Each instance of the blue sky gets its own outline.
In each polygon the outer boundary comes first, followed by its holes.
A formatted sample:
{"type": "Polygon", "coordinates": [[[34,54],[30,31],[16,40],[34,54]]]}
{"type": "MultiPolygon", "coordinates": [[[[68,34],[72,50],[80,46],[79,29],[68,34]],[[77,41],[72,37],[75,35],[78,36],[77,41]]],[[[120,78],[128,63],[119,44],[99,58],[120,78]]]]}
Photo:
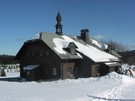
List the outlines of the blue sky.
{"type": "Polygon", "coordinates": [[[97,37],[102,39],[105,40],[113,40],[123,44],[128,45],[135,46],[135,5],[135,0],[0,0],[0,36],[1,34],[0,41],[0,54],[16,55],[19,50],[25,41],[32,38],[34,35],[40,32],[50,32],[55,33],[56,16],[58,12],[59,11],[60,11],[62,18],[63,29],[63,33],[69,35],[80,35],[80,30],[86,28],[88,28],[91,36],[95,38],[97,37]]]}

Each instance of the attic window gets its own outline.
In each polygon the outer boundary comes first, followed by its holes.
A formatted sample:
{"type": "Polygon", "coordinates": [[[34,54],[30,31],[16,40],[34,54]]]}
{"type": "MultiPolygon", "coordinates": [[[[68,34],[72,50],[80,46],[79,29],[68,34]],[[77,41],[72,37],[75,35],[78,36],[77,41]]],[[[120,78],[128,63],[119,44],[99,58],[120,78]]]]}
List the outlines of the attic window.
{"type": "Polygon", "coordinates": [[[49,56],[49,50],[46,50],[45,53],[46,56],[49,56]]]}

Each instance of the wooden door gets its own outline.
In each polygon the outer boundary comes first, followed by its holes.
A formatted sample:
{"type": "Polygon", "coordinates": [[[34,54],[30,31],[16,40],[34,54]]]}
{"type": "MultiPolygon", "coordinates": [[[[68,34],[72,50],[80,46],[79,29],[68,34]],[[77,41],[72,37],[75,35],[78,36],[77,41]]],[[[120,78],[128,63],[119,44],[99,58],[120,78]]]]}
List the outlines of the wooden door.
{"type": "Polygon", "coordinates": [[[73,71],[74,69],[74,64],[76,63],[67,63],[63,64],[63,66],[61,68],[61,75],[62,79],[73,79],[74,77],[73,71]]]}
{"type": "Polygon", "coordinates": [[[100,65],[99,64],[95,64],[94,66],[93,64],[91,70],[92,68],[91,72],[92,71],[91,75],[92,73],[92,77],[99,77],[100,75],[100,65]]]}

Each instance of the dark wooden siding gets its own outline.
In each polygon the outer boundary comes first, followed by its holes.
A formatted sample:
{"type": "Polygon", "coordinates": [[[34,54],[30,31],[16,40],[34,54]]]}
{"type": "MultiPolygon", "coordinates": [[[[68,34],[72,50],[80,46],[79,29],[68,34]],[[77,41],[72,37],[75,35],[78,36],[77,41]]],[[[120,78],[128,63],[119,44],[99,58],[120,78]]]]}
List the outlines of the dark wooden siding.
{"type": "Polygon", "coordinates": [[[83,58],[80,63],[82,64],[80,64],[81,72],[81,76],[84,77],[91,77],[92,75],[92,71],[91,66],[95,63],[93,61],[84,55],[80,53],[83,57],[83,58]]]}
{"type": "Polygon", "coordinates": [[[40,65],[42,71],[41,71],[43,79],[59,78],[60,78],[60,74],[61,76],[59,68],[60,66],[60,59],[46,44],[42,42],[34,42],[29,44],[25,47],[25,48],[21,54],[20,60],[21,68],[21,77],[25,77],[25,74],[23,70],[23,66],[31,65],[35,65],[36,64],[40,65]],[[55,67],[56,72],[54,76],[53,71],[55,67]]]}
{"type": "Polygon", "coordinates": [[[43,42],[41,41],[37,41],[29,43],[28,43],[23,47],[23,51],[19,54],[20,66],[20,73],[21,77],[27,78],[24,70],[23,69],[24,66],[31,65],[40,65],[40,71],[38,72],[41,76],[41,79],[63,79],[68,78],[68,76],[65,74],[68,72],[68,68],[70,68],[71,72],[69,73],[73,75],[73,77],[69,77],[70,78],[88,77],[95,76],[99,73],[100,77],[101,76],[105,75],[110,72],[109,71],[113,71],[115,69],[116,71],[116,68],[112,68],[111,70],[110,69],[108,66],[103,63],[96,63],[91,60],[91,59],[80,53],[83,57],[83,59],[74,59],[64,60],[59,57],[52,49],[43,42]],[[67,76],[62,76],[65,75],[67,76]]]}

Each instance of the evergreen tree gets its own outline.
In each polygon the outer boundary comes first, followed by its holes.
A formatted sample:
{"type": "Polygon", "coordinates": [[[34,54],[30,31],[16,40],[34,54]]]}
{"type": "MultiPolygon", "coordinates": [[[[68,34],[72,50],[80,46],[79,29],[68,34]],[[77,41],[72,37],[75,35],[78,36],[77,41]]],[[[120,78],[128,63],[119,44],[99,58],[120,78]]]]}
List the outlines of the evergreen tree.
{"type": "Polygon", "coordinates": [[[1,70],[1,76],[6,76],[6,74],[4,68],[1,70]]]}

